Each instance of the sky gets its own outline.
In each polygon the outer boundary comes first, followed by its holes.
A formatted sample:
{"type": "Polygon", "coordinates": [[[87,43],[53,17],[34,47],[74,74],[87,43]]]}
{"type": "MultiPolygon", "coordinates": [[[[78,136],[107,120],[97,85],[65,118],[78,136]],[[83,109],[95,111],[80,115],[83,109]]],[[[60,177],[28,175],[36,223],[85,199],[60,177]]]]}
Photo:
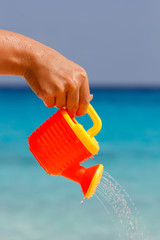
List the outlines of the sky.
{"type": "MultiPolygon", "coordinates": [[[[160,87],[160,0],[64,0],[9,0],[1,0],[0,15],[0,21],[1,29],[5,29],[23,34],[55,49],[68,58],[84,67],[87,72],[89,80],[91,86],[104,87],[160,87]]],[[[0,85],[17,86],[24,86],[26,83],[24,79],[16,76],[0,76],[0,85]]]]}

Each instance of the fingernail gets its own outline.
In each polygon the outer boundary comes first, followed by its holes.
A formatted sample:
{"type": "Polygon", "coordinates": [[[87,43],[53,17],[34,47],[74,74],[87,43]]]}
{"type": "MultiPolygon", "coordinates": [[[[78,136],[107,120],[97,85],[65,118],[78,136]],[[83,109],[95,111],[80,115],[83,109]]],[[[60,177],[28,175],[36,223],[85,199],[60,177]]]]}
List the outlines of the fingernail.
{"type": "Polygon", "coordinates": [[[93,94],[90,94],[90,102],[93,98],[93,94]]]}

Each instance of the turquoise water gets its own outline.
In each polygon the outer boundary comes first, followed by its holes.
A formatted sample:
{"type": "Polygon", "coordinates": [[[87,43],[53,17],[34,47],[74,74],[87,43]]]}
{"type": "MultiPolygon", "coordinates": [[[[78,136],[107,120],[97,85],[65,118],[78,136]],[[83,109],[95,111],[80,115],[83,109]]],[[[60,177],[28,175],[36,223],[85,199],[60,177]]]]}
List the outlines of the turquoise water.
{"type": "MultiPolygon", "coordinates": [[[[95,197],[87,201],[83,205],[79,204],[83,197],[79,185],[61,177],[55,177],[47,175],[31,154],[28,149],[27,137],[44,121],[56,110],[54,109],[47,109],[40,100],[30,90],[0,90],[0,194],[0,233],[1,239],[10,240],[41,240],[43,239],[48,240],[52,239],[63,240],[74,239],[78,240],[82,239],[91,240],[97,239],[102,240],[117,240],[117,235],[115,227],[110,218],[106,213],[103,208],[95,197]]],[[[94,98],[92,104],[102,118],[103,127],[97,138],[100,145],[100,151],[98,156],[84,164],[84,166],[90,166],[98,163],[102,163],[106,171],[120,183],[129,194],[137,207],[140,213],[142,221],[150,235],[152,240],[159,240],[160,232],[159,221],[160,223],[160,190],[159,186],[160,180],[160,91],[102,90],[93,90],[94,98]]],[[[86,121],[85,127],[91,123],[88,117],[79,119],[83,124],[86,121]]]]}

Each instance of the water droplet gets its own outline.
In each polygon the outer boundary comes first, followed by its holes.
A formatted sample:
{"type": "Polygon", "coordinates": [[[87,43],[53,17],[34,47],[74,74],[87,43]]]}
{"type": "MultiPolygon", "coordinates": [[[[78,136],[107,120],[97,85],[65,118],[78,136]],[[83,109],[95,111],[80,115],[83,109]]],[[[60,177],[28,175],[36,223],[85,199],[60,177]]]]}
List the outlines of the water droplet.
{"type": "Polygon", "coordinates": [[[84,197],[81,201],[81,202],[79,203],[84,204],[84,202],[88,199],[84,197]]]}

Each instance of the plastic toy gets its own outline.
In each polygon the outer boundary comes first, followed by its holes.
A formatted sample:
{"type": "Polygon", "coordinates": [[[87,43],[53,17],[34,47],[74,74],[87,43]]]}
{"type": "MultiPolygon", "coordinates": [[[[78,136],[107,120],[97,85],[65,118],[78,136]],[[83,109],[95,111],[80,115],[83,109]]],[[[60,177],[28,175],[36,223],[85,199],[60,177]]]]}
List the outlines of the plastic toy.
{"type": "Polygon", "coordinates": [[[47,173],[56,176],[63,176],[72,180],[80,184],[84,195],[86,198],[90,198],[94,194],[102,176],[103,169],[103,165],[99,164],[88,168],[85,168],[79,164],[98,153],[99,149],[98,143],[94,137],[100,130],[102,125],[101,121],[99,117],[91,105],[89,105],[87,113],[88,113],[94,124],[87,132],[82,125],[78,123],[75,119],[70,117],[65,109],[59,110],[54,114],[36,130],[32,134],[28,139],[30,151],[31,151],[39,163],[44,169],[47,173]]]}

